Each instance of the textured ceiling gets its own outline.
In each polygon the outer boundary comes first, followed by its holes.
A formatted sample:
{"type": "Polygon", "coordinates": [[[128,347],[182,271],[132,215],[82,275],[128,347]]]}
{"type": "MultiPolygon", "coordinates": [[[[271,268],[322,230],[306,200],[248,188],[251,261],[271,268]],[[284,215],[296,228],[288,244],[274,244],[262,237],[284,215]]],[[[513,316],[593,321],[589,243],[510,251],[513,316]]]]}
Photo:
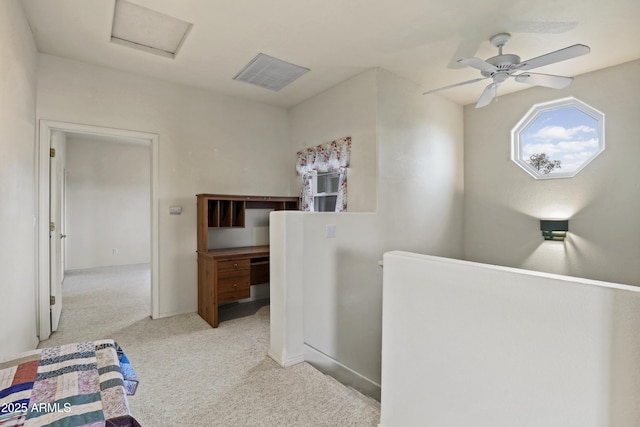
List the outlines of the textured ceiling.
{"type": "MultiPolygon", "coordinates": [[[[194,24],[175,60],[111,43],[110,37],[115,0],[22,0],[39,52],[109,67],[279,106],[289,108],[371,67],[383,68],[420,85],[422,91],[480,77],[479,70],[460,67],[454,60],[474,56],[485,59],[498,53],[487,40],[494,34],[507,31],[513,36],[503,51],[528,59],[578,43],[589,45],[592,50],[588,55],[540,68],[536,72],[573,76],[640,58],[640,1],[552,0],[525,1],[517,0],[446,0],[269,0],[130,0],[134,3],[194,24]],[[231,80],[259,52],[312,70],[290,85],[278,92],[231,80]]],[[[445,96],[463,105],[475,102],[487,83],[480,82],[428,96],[445,96]]],[[[500,93],[531,87],[511,81],[501,86],[500,93]]]]}

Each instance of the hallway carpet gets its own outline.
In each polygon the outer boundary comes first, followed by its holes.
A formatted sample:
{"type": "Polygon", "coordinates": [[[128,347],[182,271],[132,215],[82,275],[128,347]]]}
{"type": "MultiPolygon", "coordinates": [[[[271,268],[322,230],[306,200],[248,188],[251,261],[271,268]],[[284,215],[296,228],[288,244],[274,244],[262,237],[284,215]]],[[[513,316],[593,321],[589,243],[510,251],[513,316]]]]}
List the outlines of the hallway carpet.
{"type": "Polygon", "coordinates": [[[183,426],[227,426],[232,427],[255,426],[273,427],[288,426],[376,426],[379,421],[379,404],[328,377],[305,362],[284,370],[266,355],[269,343],[269,306],[262,307],[253,315],[221,322],[219,328],[213,329],[195,313],[154,320],[150,319],[149,265],[118,266],[67,272],[63,288],[63,308],[59,331],[53,333],[50,339],[42,342],[40,347],[112,337],[123,347],[141,381],[136,394],[129,399],[133,415],[144,427],[183,426]]]}

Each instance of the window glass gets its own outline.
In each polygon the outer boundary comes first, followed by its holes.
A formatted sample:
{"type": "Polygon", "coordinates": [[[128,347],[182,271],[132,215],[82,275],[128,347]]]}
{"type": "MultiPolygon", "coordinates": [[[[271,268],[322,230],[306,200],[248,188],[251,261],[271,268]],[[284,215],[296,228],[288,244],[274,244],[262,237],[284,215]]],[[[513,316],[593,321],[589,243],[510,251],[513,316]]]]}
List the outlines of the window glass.
{"type": "Polygon", "coordinates": [[[560,178],[573,177],[600,153],[604,150],[604,115],[573,97],[534,106],[512,131],[512,160],[537,179],[560,178]]]}

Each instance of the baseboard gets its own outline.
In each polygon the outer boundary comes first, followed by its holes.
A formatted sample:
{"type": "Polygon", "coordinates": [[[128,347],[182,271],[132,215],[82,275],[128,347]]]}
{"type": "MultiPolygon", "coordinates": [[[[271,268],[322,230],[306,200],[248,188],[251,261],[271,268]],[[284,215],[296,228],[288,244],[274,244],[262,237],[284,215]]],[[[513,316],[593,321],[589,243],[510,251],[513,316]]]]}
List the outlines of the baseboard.
{"type": "Polygon", "coordinates": [[[268,352],[268,356],[281,366],[285,368],[301,363],[305,361],[304,355],[299,355],[295,357],[291,358],[284,359],[280,356],[276,355],[271,349],[268,352]]]}
{"type": "Polygon", "coordinates": [[[195,313],[197,314],[197,310],[195,311],[179,311],[169,312],[159,313],[157,317],[153,317],[151,314],[151,318],[155,320],[158,319],[166,318],[181,315],[195,313]]]}
{"type": "Polygon", "coordinates": [[[306,344],[304,344],[305,350],[304,359],[309,363],[322,372],[331,376],[343,384],[351,387],[365,395],[371,397],[379,402],[381,398],[381,385],[365,377],[334,359],[329,356],[306,344]]]}

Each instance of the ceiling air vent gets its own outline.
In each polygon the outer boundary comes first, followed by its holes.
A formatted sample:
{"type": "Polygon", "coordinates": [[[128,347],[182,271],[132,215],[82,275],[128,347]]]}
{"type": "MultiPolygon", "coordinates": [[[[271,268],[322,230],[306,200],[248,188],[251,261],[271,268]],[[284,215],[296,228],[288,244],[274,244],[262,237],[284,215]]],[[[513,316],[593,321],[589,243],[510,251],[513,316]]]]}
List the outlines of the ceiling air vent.
{"type": "Polygon", "coordinates": [[[192,24],[124,0],[116,0],[115,5],[112,29],[111,42],[125,46],[174,59],[192,27],[192,24]]]}
{"type": "Polygon", "coordinates": [[[241,71],[234,77],[234,80],[242,81],[275,91],[279,91],[309,71],[309,69],[260,53],[241,71]]]}

